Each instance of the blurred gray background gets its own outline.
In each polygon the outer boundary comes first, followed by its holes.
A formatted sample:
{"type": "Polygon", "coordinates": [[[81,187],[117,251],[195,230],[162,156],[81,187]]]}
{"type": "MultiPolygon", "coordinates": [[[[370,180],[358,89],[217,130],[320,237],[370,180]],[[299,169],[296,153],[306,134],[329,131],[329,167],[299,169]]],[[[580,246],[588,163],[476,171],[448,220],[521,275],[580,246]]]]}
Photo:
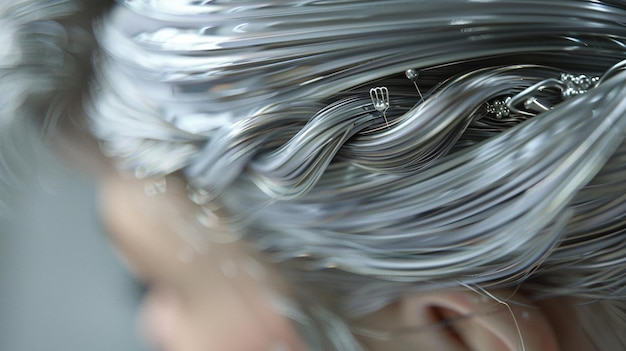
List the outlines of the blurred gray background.
{"type": "Polygon", "coordinates": [[[103,232],[96,211],[94,181],[75,171],[64,168],[44,151],[39,151],[37,159],[31,160],[27,176],[20,186],[5,186],[2,199],[9,208],[0,218],[0,351],[71,351],[75,350],[106,351],[147,351],[138,335],[137,320],[141,290],[117,260],[103,232]]]}

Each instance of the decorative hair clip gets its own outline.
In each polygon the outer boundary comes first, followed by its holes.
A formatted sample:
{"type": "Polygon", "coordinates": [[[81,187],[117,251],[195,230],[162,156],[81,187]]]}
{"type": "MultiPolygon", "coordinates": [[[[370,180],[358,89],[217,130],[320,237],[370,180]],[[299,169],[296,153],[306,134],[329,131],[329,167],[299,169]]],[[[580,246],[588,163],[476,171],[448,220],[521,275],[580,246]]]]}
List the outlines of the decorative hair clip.
{"type": "Polygon", "coordinates": [[[386,112],[390,106],[390,102],[388,89],[385,87],[377,87],[370,89],[370,95],[374,108],[378,111],[382,113],[386,123],[387,127],[389,126],[388,119],[387,121],[386,112]]]}
{"type": "Polygon", "coordinates": [[[566,73],[562,73],[560,79],[563,82],[564,86],[562,90],[562,95],[563,99],[565,99],[582,94],[586,92],[590,89],[596,86],[600,79],[599,77],[591,77],[582,74],[577,76],[572,74],[566,73]]]}
{"type": "Polygon", "coordinates": [[[510,95],[503,100],[494,100],[493,103],[487,103],[487,113],[494,115],[498,119],[505,118],[509,116],[510,112],[509,108],[506,106],[511,99],[510,95]]]}

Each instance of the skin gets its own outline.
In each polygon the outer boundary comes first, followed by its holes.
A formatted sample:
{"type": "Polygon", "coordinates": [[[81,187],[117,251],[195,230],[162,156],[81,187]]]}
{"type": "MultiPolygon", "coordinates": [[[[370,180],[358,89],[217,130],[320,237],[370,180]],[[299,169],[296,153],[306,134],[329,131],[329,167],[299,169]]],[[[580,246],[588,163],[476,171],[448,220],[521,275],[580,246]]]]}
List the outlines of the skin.
{"type": "Polygon", "coordinates": [[[140,183],[116,177],[110,177],[101,184],[101,211],[112,240],[122,259],[134,274],[148,286],[143,309],[143,328],[153,346],[168,351],[261,351],[304,350],[287,318],[277,312],[272,303],[273,297],[284,293],[285,287],[276,274],[263,264],[242,243],[226,244],[211,243],[192,248],[187,240],[176,233],[184,228],[176,228],[182,213],[193,213],[193,205],[188,201],[183,185],[173,179],[168,182],[167,195],[158,195],[147,198],[140,183]]]}
{"type": "MultiPolygon", "coordinates": [[[[111,174],[101,181],[100,201],[102,218],[120,257],[135,275],[148,286],[142,317],[144,333],[153,346],[166,351],[304,351],[304,347],[287,317],[280,313],[275,300],[289,295],[289,287],[272,267],[242,241],[220,240],[229,237],[228,231],[216,224],[203,228],[194,216],[199,207],[189,201],[185,184],[174,176],[167,179],[167,190],[164,194],[146,195],[145,183],[111,174]],[[213,239],[199,240],[193,239],[208,237],[213,239]]],[[[507,308],[472,291],[456,292],[439,292],[403,298],[354,323],[363,330],[423,330],[419,332],[393,336],[393,350],[412,350],[416,349],[452,351],[487,350],[497,351],[518,350],[520,330],[527,350],[554,351],[563,350],[586,351],[594,349],[576,324],[568,299],[555,299],[534,305],[517,291],[493,291],[502,300],[515,301],[511,306],[516,320],[507,308]],[[440,319],[457,320],[449,327],[433,327],[440,319]],[[432,315],[433,308],[439,309],[438,315],[432,315]],[[453,318],[459,316],[472,316],[468,318],[453,318]]],[[[389,340],[361,338],[370,350],[390,350],[389,340]]]]}

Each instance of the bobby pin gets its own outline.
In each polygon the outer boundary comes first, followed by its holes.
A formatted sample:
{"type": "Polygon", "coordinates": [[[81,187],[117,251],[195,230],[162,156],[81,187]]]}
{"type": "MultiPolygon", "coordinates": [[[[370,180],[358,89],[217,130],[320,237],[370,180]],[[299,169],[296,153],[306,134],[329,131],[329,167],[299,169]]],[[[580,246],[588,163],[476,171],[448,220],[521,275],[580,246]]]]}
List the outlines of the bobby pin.
{"type": "Polygon", "coordinates": [[[600,80],[600,77],[590,77],[583,74],[579,75],[575,75],[568,73],[561,73],[560,79],[550,78],[544,80],[524,90],[508,101],[507,108],[512,112],[518,113],[531,116],[535,113],[545,112],[552,108],[550,104],[539,98],[535,95],[551,88],[561,90],[561,98],[565,100],[575,96],[580,95],[597,86],[600,80]],[[526,111],[521,110],[517,107],[522,103],[526,111]]]}
{"type": "Polygon", "coordinates": [[[537,113],[544,112],[552,108],[546,103],[542,102],[536,97],[537,93],[542,93],[545,89],[554,88],[559,89],[563,92],[564,86],[563,81],[553,78],[549,78],[535,84],[527,88],[510,99],[507,104],[507,108],[512,112],[528,116],[533,116],[537,113]],[[523,104],[525,111],[517,107],[521,104],[523,104]],[[533,112],[528,112],[529,110],[533,112]]]}

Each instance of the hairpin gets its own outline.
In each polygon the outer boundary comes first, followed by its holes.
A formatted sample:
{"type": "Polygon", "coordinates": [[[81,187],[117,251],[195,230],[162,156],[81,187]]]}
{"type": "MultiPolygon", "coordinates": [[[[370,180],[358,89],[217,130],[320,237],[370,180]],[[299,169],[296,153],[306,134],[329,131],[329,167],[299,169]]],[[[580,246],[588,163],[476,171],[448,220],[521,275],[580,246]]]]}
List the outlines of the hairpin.
{"type": "Polygon", "coordinates": [[[590,77],[583,74],[579,75],[575,75],[568,73],[562,73],[559,79],[553,78],[549,78],[539,82],[527,88],[509,100],[506,107],[512,112],[519,113],[525,115],[532,116],[536,113],[548,111],[552,108],[551,104],[537,96],[540,93],[547,89],[556,89],[561,91],[561,98],[565,100],[575,96],[580,95],[595,87],[599,84],[600,77],[590,77]],[[518,108],[519,104],[523,104],[525,111],[518,108]]]}
{"type": "Polygon", "coordinates": [[[375,109],[383,114],[387,126],[388,128],[389,124],[386,116],[386,112],[389,108],[390,104],[389,93],[387,87],[377,87],[370,89],[370,96],[372,100],[372,103],[375,109]]]}
{"type": "Polygon", "coordinates": [[[420,97],[422,101],[423,103],[424,101],[424,99],[422,94],[416,82],[416,81],[419,76],[419,72],[414,69],[407,69],[405,72],[406,77],[413,82],[420,97]]]}

